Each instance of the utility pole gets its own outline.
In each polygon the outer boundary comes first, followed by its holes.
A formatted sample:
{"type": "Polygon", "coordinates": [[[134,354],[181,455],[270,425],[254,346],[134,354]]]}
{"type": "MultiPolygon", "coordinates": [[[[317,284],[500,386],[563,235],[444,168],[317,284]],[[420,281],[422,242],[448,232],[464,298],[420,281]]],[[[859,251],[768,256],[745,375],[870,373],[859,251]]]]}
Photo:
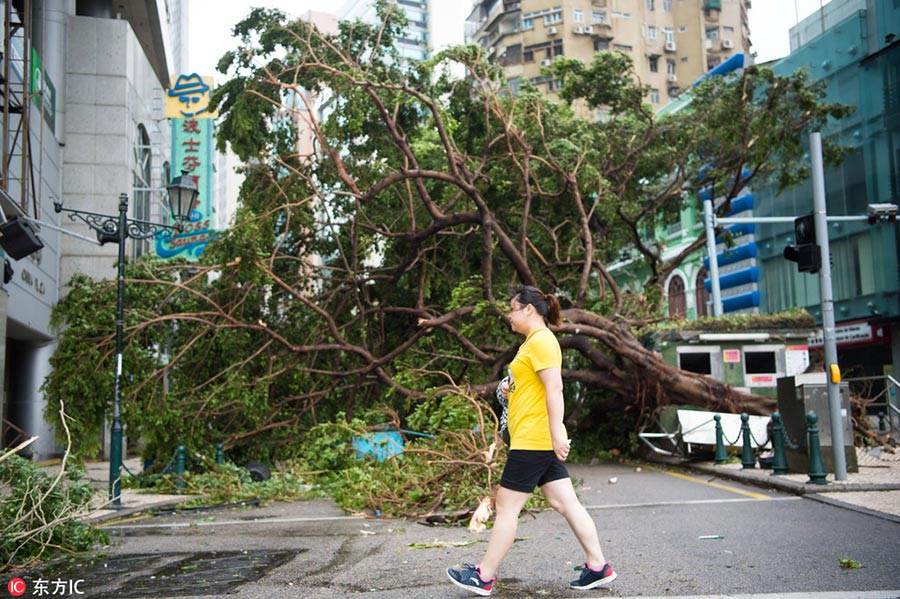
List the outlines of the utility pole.
{"type": "Polygon", "coordinates": [[[831,269],[829,236],[827,218],[821,135],[818,131],[810,134],[810,152],[812,171],[815,236],[821,252],[821,265],[819,271],[822,322],[826,369],[826,376],[835,480],[846,480],[847,474],[840,392],[841,375],[838,363],[831,269]]]}

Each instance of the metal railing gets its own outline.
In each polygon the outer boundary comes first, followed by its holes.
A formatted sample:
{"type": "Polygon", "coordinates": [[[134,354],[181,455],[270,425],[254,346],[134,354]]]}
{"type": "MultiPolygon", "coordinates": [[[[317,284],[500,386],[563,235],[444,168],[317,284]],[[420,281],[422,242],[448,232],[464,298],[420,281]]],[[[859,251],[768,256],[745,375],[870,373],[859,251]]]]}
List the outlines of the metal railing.
{"type": "Polygon", "coordinates": [[[853,394],[865,401],[867,416],[877,418],[877,422],[873,422],[875,430],[879,432],[889,432],[900,431],[900,383],[891,375],[856,377],[843,379],[850,384],[853,394]]]}

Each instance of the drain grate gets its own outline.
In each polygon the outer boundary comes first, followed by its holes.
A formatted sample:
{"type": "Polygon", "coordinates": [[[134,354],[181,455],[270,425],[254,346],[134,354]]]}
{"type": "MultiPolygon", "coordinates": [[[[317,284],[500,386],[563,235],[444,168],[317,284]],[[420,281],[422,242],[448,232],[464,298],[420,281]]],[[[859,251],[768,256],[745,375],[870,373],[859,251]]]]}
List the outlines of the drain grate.
{"type": "Polygon", "coordinates": [[[153,575],[134,578],[119,586],[114,597],[129,598],[169,596],[173,597],[193,595],[219,595],[235,592],[238,585],[259,580],[267,571],[282,565],[297,555],[297,552],[244,551],[240,552],[215,552],[191,554],[176,562],[156,571],[153,575]]]}
{"type": "Polygon", "coordinates": [[[30,576],[24,577],[31,591],[33,581],[39,579],[82,580],[81,589],[87,596],[97,599],[137,599],[148,597],[218,596],[235,593],[241,585],[258,580],[269,571],[286,563],[307,549],[287,551],[244,551],[159,554],[133,554],[99,557],[86,560],[68,560],[64,563],[51,564],[30,576]]]}

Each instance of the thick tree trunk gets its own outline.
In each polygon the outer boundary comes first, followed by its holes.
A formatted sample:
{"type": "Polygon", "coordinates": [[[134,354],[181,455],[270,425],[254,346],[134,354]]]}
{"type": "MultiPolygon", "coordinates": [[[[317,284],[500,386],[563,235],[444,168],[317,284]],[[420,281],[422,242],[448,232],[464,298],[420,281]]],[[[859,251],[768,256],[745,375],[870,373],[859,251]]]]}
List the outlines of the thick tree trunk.
{"type": "Polygon", "coordinates": [[[634,335],[629,325],[611,320],[587,311],[574,309],[563,311],[565,322],[558,330],[561,346],[566,350],[576,351],[592,363],[592,369],[564,372],[565,378],[608,389],[644,411],[652,413],[661,407],[672,404],[694,405],[714,411],[735,413],[746,412],[751,414],[768,415],[774,411],[775,403],[773,399],[738,391],[726,383],[706,376],[684,371],[666,363],[659,354],[644,346],[634,335]]]}

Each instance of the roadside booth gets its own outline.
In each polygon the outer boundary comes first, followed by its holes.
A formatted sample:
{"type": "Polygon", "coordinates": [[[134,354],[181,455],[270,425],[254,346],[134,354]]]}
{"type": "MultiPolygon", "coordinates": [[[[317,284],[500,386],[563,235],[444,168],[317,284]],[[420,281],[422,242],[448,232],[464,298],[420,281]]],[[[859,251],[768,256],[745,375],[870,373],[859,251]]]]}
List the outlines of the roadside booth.
{"type": "Polygon", "coordinates": [[[802,329],[743,332],[712,332],[696,330],[676,330],[660,332],[657,336],[657,348],[667,363],[684,370],[706,375],[725,382],[738,389],[754,394],[777,397],[777,382],[779,378],[798,375],[806,371],[810,365],[809,338],[813,331],[802,329]]]}

